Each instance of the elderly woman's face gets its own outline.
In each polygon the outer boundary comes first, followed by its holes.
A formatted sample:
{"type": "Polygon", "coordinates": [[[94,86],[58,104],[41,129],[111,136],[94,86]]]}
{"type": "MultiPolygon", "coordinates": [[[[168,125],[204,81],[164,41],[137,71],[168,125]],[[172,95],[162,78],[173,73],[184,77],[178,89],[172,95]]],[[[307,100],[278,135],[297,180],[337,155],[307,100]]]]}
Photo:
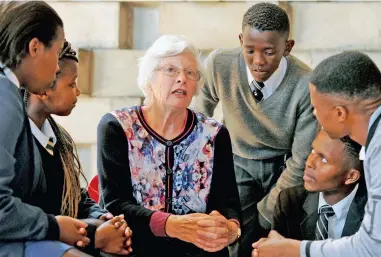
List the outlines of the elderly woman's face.
{"type": "Polygon", "coordinates": [[[151,86],[152,86],[153,97],[154,102],[177,108],[185,108],[189,106],[197,88],[197,84],[200,77],[200,73],[197,68],[197,59],[190,53],[186,52],[175,56],[167,57],[163,59],[160,66],[156,71],[153,77],[151,86]]]}

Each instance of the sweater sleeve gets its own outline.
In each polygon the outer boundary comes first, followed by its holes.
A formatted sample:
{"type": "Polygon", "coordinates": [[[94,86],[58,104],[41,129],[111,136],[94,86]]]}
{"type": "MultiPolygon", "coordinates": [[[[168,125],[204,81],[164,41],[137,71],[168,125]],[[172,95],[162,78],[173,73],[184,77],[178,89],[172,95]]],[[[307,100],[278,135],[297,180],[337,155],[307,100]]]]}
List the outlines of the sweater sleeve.
{"type": "Polygon", "coordinates": [[[201,88],[199,93],[193,100],[191,108],[195,110],[200,112],[209,117],[213,117],[214,111],[219,101],[219,99],[216,88],[217,86],[215,82],[214,75],[214,58],[216,51],[210,53],[204,62],[205,76],[204,74],[205,83],[201,88]]]}
{"type": "Polygon", "coordinates": [[[213,174],[208,204],[208,212],[215,210],[219,211],[226,219],[233,219],[240,222],[241,218],[241,209],[237,185],[235,177],[231,141],[228,130],[223,125],[215,138],[215,145],[213,167],[213,174]]]}
{"type": "Polygon", "coordinates": [[[269,229],[272,223],[272,215],[278,194],[281,190],[303,184],[304,167],[306,160],[312,149],[312,143],[317,131],[317,122],[313,114],[313,109],[310,102],[309,91],[305,89],[305,93],[302,97],[296,122],[291,152],[293,156],[286,161],[286,168],[282,173],[275,186],[268,195],[264,197],[262,201],[258,203],[258,209],[260,213],[260,223],[265,229],[269,229]]]}
{"type": "Polygon", "coordinates": [[[154,212],[139,205],[133,196],[133,190],[131,180],[131,174],[128,155],[128,142],[123,129],[115,117],[110,114],[106,114],[101,120],[98,126],[98,143],[97,148],[98,170],[101,192],[101,202],[104,204],[105,208],[115,215],[124,214],[129,226],[134,232],[134,237],[143,238],[148,235],[153,236],[150,224],[151,217],[154,212]]]}
{"type": "Polygon", "coordinates": [[[24,128],[24,123],[26,120],[19,93],[14,85],[9,83],[1,83],[0,88],[0,119],[1,123],[0,130],[0,220],[0,241],[19,240],[23,241],[48,239],[53,240],[58,240],[59,236],[59,229],[58,224],[54,216],[45,214],[42,209],[25,203],[19,198],[14,196],[14,192],[12,187],[16,174],[16,149],[19,138],[24,128]]]}

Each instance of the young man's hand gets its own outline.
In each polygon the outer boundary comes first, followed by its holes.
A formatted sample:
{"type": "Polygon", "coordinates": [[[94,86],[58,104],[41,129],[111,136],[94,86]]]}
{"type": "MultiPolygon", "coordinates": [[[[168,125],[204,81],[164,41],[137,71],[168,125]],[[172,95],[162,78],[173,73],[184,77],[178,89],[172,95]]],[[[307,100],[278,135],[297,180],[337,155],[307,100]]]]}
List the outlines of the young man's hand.
{"type": "Polygon", "coordinates": [[[277,232],[273,230],[269,233],[268,238],[263,238],[256,242],[252,245],[254,249],[252,252],[252,257],[300,257],[300,241],[294,240],[289,239],[285,238],[277,232]]]}
{"type": "Polygon", "coordinates": [[[123,255],[127,255],[132,252],[131,243],[131,239],[132,231],[128,227],[126,222],[121,217],[123,216],[117,216],[108,221],[105,222],[97,228],[95,239],[95,247],[105,252],[115,254],[123,255]]]}
{"type": "Polygon", "coordinates": [[[110,220],[115,217],[112,215],[114,214],[109,213],[105,213],[107,214],[104,214],[100,217],[98,218],[103,221],[105,221],[110,220]]]}
{"type": "Polygon", "coordinates": [[[59,239],[60,241],[68,244],[73,246],[84,247],[89,244],[90,240],[86,235],[86,227],[88,226],[85,222],[66,216],[56,216],[56,219],[59,226],[60,231],[60,235],[59,239]]]}

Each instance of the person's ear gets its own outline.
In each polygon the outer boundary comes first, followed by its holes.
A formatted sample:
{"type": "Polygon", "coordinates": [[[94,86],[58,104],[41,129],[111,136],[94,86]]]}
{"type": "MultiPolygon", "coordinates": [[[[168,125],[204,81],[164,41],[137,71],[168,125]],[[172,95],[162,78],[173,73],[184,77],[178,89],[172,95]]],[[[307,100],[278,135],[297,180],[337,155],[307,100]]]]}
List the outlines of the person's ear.
{"type": "Polygon", "coordinates": [[[341,105],[337,105],[339,106],[335,106],[336,116],[337,116],[337,120],[342,123],[347,119],[348,115],[348,111],[346,107],[341,105]]]}
{"type": "Polygon", "coordinates": [[[346,178],[345,181],[345,185],[350,185],[356,183],[361,177],[361,172],[356,169],[353,168],[347,172],[346,178]]]}
{"type": "Polygon", "coordinates": [[[291,39],[286,41],[286,46],[285,50],[283,54],[283,56],[288,56],[290,53],[295,43],[295,41],[291,39]]]}
{"type": "Polygon", "coordinates": [[[241,32],[239,35],[240,46],[242,47],[243,43],[243,35],[241,32]]]}
{"type": "Polygon", "coordinates": [[[28,52],[31,57],[35,57],[36,56],[41,52],[43,44],[36,38],[33,38],[29,43],[28,48],[28,52]]]}

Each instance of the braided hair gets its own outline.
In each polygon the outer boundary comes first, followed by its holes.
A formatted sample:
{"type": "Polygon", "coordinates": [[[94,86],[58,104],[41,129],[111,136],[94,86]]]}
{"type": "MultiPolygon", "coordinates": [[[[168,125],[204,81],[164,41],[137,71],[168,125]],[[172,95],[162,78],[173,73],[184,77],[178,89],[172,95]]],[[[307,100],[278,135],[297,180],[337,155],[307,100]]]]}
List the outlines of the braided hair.
{"type": "MultiPolygon", "coordinates": [[[[64,172],[64,189],[62,193],[61,215],[69,216],[75,218],[78,216],[78,209],[81,198],[81,193],[80,178],[83,177],[87,184],[87,181],[85,177],[81,166],[77,149],[71,137],[67,131],[57,124],[50,114],[47,118],[59,143],[58,148],[59,153],[64,172]]],[[[71,47],[67,40],[59,57],[59,64],[61,68],[65,64],[65,60],[73,60],[78,62],[75,51],[71,47]]],[[[29,94],[25,89],[24,94],[24,102],[26,109],[27,107],[29,94]]],[[[56,81],[53,86],[53,89],[56,85],[56,81]]]]}

